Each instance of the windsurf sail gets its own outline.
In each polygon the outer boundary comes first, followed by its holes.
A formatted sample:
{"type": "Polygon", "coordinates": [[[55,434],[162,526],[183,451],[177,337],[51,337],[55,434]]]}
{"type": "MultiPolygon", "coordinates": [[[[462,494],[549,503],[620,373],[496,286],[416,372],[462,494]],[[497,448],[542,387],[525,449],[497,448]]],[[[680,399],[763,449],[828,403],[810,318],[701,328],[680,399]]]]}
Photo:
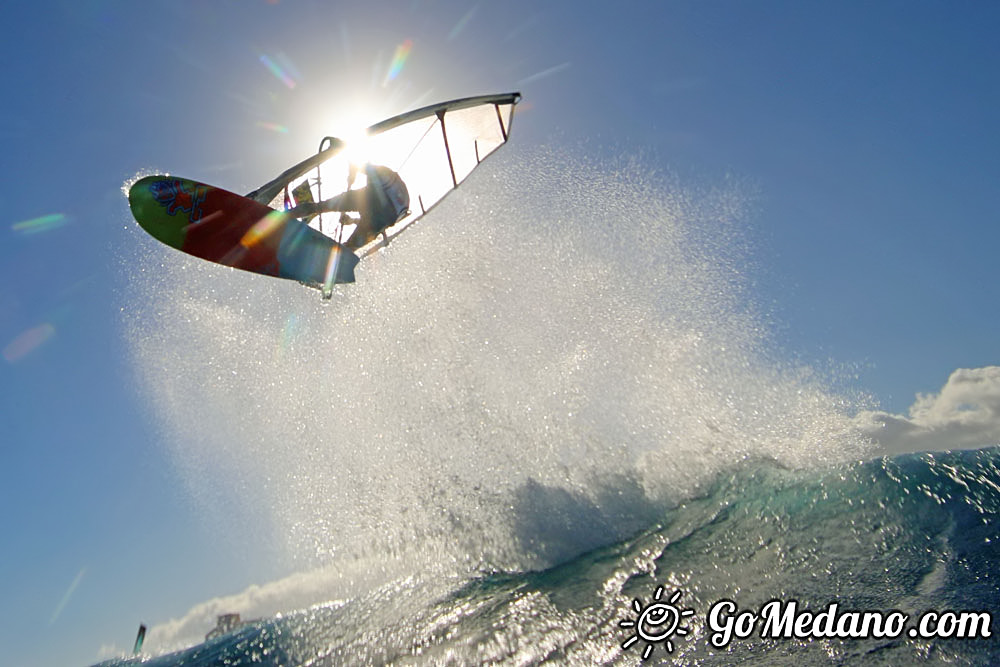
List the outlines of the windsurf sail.
{"type": "MultiPolygon", "coordinates": [[[[339,138],[324,137],[316,154],[289,168],[277,177],[245,196],[276,208],[289,208],[303,202],[317,202],[338,194],[348,188],[349,165],[367,162],[388,167],[398,173],[407,187],[410,199],[409,211],[387,230],[383,240],[378,238],[357,251],[359,258],[370,254],[428,212],[450,192],[461,184],[478,165],[508,140],[516,104],[521,100],[520,92],[464,98],[431,105],[395,116],[369,127],[358,142],[350,144],[339,138]]],[[[353,229],[350,219],[328,213],[316,217],[308,224],[338,242],[347,238],[353,229]]],[[[354,183],[355,189],[365,185],[363,176],[354,183]]]]}
{"type": "Polygon", "coordinates": [[[141,652],[145,637],[147,628],[144,624],[140,624],[136,639],[134,644],[133,653],[135,655],[139,655],[141,652]]]}

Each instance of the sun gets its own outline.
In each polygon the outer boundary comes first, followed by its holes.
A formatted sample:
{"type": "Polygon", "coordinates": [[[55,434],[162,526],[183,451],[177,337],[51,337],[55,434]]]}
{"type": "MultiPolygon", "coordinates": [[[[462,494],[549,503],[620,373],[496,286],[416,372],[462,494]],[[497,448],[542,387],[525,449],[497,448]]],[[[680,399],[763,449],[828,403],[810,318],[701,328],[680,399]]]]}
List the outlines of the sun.
{"type": "Polygon", "coordinates": [[[633,600],[632,606],[638,616],[634,619],[626,619],[619,622],[621,628],[635,628],[635,633],[620,645],[626,650],[641,639],[647,644],[642,654],[642,660],[648,659],[652,652],[656,643],[662,642],[667,652],[672,653],[675,647],[671,639],[674,635],[687,636],[689,629],[680,625],[683,619],[696,614],[693,609],[680,610],[675,606],[682,595],[682,591],[676,589],[667,602],[661,602],[664,590],[663,586],[658,586],[652,602],[644,606],[641,600],[637,598],[633,600]]]}

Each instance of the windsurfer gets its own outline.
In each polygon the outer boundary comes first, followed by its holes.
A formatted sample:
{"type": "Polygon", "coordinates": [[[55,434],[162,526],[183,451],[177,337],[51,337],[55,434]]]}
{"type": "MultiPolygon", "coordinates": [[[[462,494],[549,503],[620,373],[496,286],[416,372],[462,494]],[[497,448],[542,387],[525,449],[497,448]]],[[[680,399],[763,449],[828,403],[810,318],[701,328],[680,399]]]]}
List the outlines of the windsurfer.
{"type": "Polygon", "coordinates": [[[320,213],[334,211],[345,212],[356,212],[360,214],[356,229],[344,245],[351,248],[359,248],[372,240],[390,226],[396,223],[408,213],[409,201],[408,191],[399,174],[387,167],[368,163],[363,168],[367,181],[366,185],[357,189],[351,189],[359,170],[355,165],[351,165],[348,180],[348,188],[345,192],[317,203],[304,202],[287,211],[290,216],[306,220],[320,213]]]}

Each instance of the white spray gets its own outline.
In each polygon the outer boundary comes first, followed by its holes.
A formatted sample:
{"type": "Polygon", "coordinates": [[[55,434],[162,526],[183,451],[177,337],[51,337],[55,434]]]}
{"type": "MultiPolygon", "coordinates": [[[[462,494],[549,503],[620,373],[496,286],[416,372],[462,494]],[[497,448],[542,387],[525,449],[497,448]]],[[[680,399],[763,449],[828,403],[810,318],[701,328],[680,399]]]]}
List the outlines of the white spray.
{"type": "Polygon", "coordinates": [[[747,459],[768,458],[792,467],[859,457],[866,445],[849,424],[850,405],[803,372],[773,360],[764,321],[748,306],[740,228],[744,199],[737,187],[689,190],[628,164],[597,167],[565,154],[512,146],[475,172],[468,182],[397,242],[359,267],[357,285],[338,287],[330,304],[305,287],[212,265],[144,240],[142,245],[155,268],[133,274],[125,327],[139,381],[164,428],[165,439],[190,490],[204,505],[260,526],[260,538],[276,542],[303,567],[378,559],[397,576],[433,568],[452,575],[483,568],[540,568],[645,528],[673,504],[696,493],[720,472],[747,459]]]}

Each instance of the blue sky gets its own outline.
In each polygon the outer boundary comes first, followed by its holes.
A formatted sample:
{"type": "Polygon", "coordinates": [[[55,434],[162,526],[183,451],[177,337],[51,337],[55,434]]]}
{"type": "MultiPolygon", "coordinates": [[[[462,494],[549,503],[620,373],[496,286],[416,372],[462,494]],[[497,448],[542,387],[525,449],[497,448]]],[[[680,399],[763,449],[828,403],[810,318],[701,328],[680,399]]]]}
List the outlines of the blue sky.
{"type": "Polygon", "coordinates": [[[0,502],[6,547],[0,555],[0,643],[18,664],[84,664],[96,660],[102,644],[129,645],[140,619],[160,621],[202,600],[279,574],[266,549],[236,561],[211,550],[212,536],[165,453],[153,406],[146,404],[124,348],[121,309],[129,307],[130,221],[120,186],[139,172],[169,171],[246,192],[312,151],[339,118],[362,115],[367,122],[440,99],[519,89],[525,96],[511,147],[556,143],[610,161],[634,152],[648,165],[702,185],[735,181],[755,194],[749,229],[754,298],[771,321],[779,353],[813,366],[853,368],[852,388],[871,393],[888,413],[905,413],[917,393],[938,393],[953,370],[997,364],[1000,288],[995,269],[1000,237],[1000,147],[995,127],[1000,59],[996,38],[1000,9],[992,3],[898,2],[470,2],[425,0],[353,3],[251,0],[207,2],[45,1],[7,9],[1,120],[0,235],[0,502]],[[409,39],[412,46],[394,78],[389,76],[394,54],[409,39]]]}

